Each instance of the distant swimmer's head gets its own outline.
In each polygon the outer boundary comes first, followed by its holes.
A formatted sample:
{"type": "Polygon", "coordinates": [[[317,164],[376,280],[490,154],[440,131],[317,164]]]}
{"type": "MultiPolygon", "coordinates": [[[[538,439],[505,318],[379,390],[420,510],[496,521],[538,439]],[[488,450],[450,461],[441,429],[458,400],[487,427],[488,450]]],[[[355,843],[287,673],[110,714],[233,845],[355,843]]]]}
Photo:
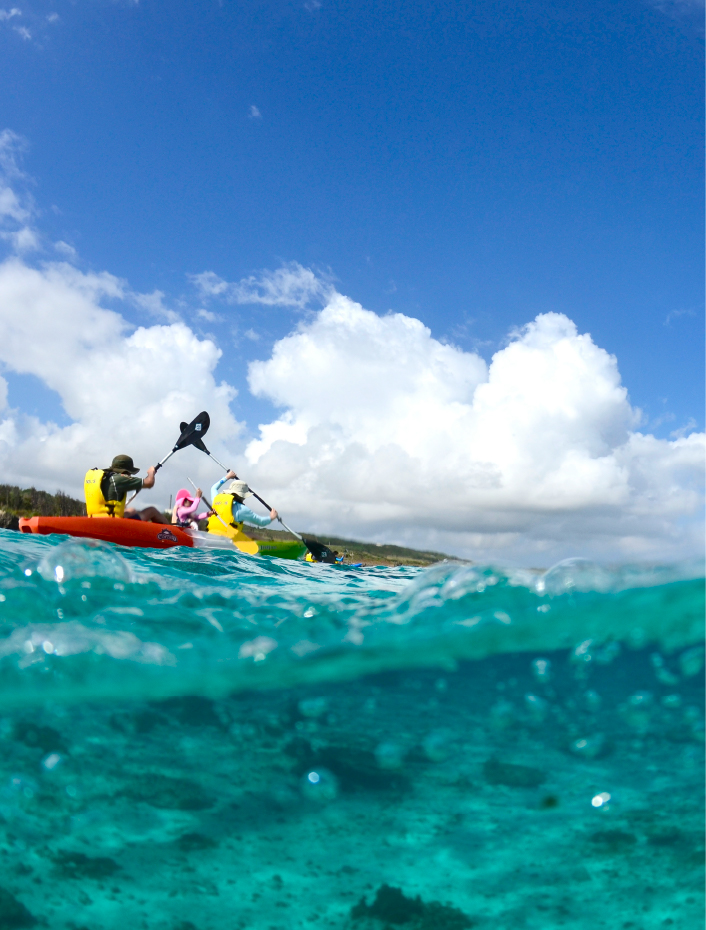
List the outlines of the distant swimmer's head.
{"type": "Polygon", "coordinates": [[[134,466],[133,458],[128,455],[117,455],[114,458],[108,470],[134,475],[138,473],[140,469],[134,466]]]}
{"type": "Polygon", "coordinates": [[[253,494],[246,482],[238,479],[232,479],[227,483],[223,489],[224,494],[225,493],[231,494],[240,499],[241,501],[253,494]]]}

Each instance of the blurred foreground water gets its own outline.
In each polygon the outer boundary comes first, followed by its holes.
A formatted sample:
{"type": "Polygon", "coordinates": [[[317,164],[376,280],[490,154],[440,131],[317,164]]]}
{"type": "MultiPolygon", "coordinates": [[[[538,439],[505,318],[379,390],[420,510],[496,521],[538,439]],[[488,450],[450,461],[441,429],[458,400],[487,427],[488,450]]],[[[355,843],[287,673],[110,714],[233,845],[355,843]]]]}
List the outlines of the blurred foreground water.
{"type": "Polygon", "coordinates": [[[605,569],[582,561],[564,562],[547,573],[498,570],[449,562],[427,569],[349,569],[194,550],[141,551],[0,532],[0,929],[35,925],[74,930],[132,927],[171,930],[333,928],[340,930],[460,930],[464,928],[701,928],[703,924],[704,585],[702,564],[605,569]]]}

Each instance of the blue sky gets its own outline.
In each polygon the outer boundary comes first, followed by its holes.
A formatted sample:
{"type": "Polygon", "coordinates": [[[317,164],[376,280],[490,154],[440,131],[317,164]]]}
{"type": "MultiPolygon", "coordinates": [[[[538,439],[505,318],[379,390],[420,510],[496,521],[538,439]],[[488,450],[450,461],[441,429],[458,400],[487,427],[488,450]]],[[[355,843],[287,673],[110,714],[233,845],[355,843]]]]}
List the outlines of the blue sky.
{"type": "MultiPolygon", "coordinates": [[[[193,300],[184,275],[210,269],[230,281],[290,259],[332,271],[341,290],[375,311],[399,310],[422,319],[436,335],[491,355],[509,330],[544,310],[563,311],[617,358],[633,404],[643,408],[661,436],[690,419],[703,425],[702,168],[702,46],[696,5],[655,6],[644,2],[411,2],[211,3],[31,2],[0,25],[0,122],[29,140],[24,167],[34,177],[45,229],[76,247],[85,265],[126,277],[134,288],[193,300]]],[[[243,339],[223,362],[225,374],[239,384],[240,360],[262,354],[263,344],[292,326],[288,311],[229,309],[227,326],[262,333],[260,344],[243,339]]],[[[238,415],[257,414],[258,407],[241,391],[238,415]]]]}
{"type": "MultiPolygon", "coordinates": [[[[164,0],[15,0],[0,8],[0,130],[12,130],[13,162],[8,177],[38,232],[34,249],[21,254],[28,267],[68,258],[83,276],[105,271],[129,283],[129,293],[107,287],[96,299],[136,326],[184,320],[198,340],[210,340],[223,351],[213,377],[237,388],[231,415],[245,424],[241,446],[284,407],[282,371],[267,368],[277,386],[253,396],[247,382],[248,363],[288,353],[285,337],[306,326],[311,338],[329,339],[326,319],[315,316],[333,293],[347,296],[380,316],[395,311],[430,327],[432,340],[416,348],[436,360],[448,344],[490,362],[520,330],[528,353],[536,335],[521,329],[541,314],[541,339],[568,340],[583,357],[561,314],[616,360],[633,414],[615,406],[607,432],[642,409],[641,430],[665,441],[703,428],[703,5],[697,0],[486,0],[433,3],[335,0],[169,3],[164,0]],[[312,269],[321,285],[302,306],[247,301],[241,281],[281,269],[312,269]],[[230,285],[219,293],[199,290],[196,277],[208,271],[230,285]],[[159,290],[161,300],[139,298],[159,290]]],[[[67,411],[69,387],[2,357],[10,407],[66,428],[78,419],[67,411]]],[[[381,335],[371,317],[358,316],[361,351],[376,354],[381,335]]],[[[355,404],[356,386],[347,394],[333,369],[319,390],[338,392],[340,405],[355,404]]],[[[392,373],[405,338],[391,329],[388,361],[392,373]]],[[[292,407],[290,420],[311,426],[320,413],[292,407]]],[[[601,371],[604,357],[590,356],[601,371]]]]}

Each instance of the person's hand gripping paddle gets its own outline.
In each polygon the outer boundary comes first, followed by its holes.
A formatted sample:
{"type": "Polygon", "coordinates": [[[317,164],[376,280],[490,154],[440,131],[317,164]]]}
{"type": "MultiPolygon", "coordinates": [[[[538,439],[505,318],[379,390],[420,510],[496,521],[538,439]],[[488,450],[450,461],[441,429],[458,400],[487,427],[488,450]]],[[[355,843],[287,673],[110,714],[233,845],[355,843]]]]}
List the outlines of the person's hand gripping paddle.
{"type": "MultiPolygon", "coordinates": [[[[212,504],[205,495],[201,494],[201,499],[206,505],[212,513],[220,522],[226,529],[226,530],[230,530],[232,528],[226,522],[213,508],[212,504]]],[[[197,486],[191,478],[187,477],[187,479],[192,486],[193,486],[195,490],[198,490],[197,486]]]]}
{"type": "MultiPolygon", "coordinates": [[[[207,450],[202,441],[202,437],[206,434],[210,426],[210,418],[207,412],[203,411],[189,423],[183,422],[180,425],[180,435],[172,449],[155,467],[155,473],[168,461],[175,452],[192,445],[210,455],[207,450]]],[[[131,504],[139,492],[139,488],[132,496],[128,503],[131,504]]]]}

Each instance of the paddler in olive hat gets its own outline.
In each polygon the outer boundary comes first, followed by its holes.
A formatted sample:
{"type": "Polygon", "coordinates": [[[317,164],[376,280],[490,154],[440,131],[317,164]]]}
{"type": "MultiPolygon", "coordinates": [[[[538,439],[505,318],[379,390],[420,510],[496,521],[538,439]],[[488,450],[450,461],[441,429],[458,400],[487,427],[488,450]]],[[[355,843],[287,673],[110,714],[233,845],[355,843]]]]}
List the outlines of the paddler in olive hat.
{"type": "Polygon", "coordinates": [[[126,508],[126,500],[128,492],[152,488],[155,484],[156,467],[148,467],[147,476],[143,479],[136,477],[140,469],[135,466],[131,455],[116,455],[110,466],[102,469],[97,467],[89,470],[85,475],[84,485],[87,513],[90,517],[111,517],[133,519],[159,523],[169,523],[156,507],[150,506],[139,511],[134,508],[126,508]]]}

